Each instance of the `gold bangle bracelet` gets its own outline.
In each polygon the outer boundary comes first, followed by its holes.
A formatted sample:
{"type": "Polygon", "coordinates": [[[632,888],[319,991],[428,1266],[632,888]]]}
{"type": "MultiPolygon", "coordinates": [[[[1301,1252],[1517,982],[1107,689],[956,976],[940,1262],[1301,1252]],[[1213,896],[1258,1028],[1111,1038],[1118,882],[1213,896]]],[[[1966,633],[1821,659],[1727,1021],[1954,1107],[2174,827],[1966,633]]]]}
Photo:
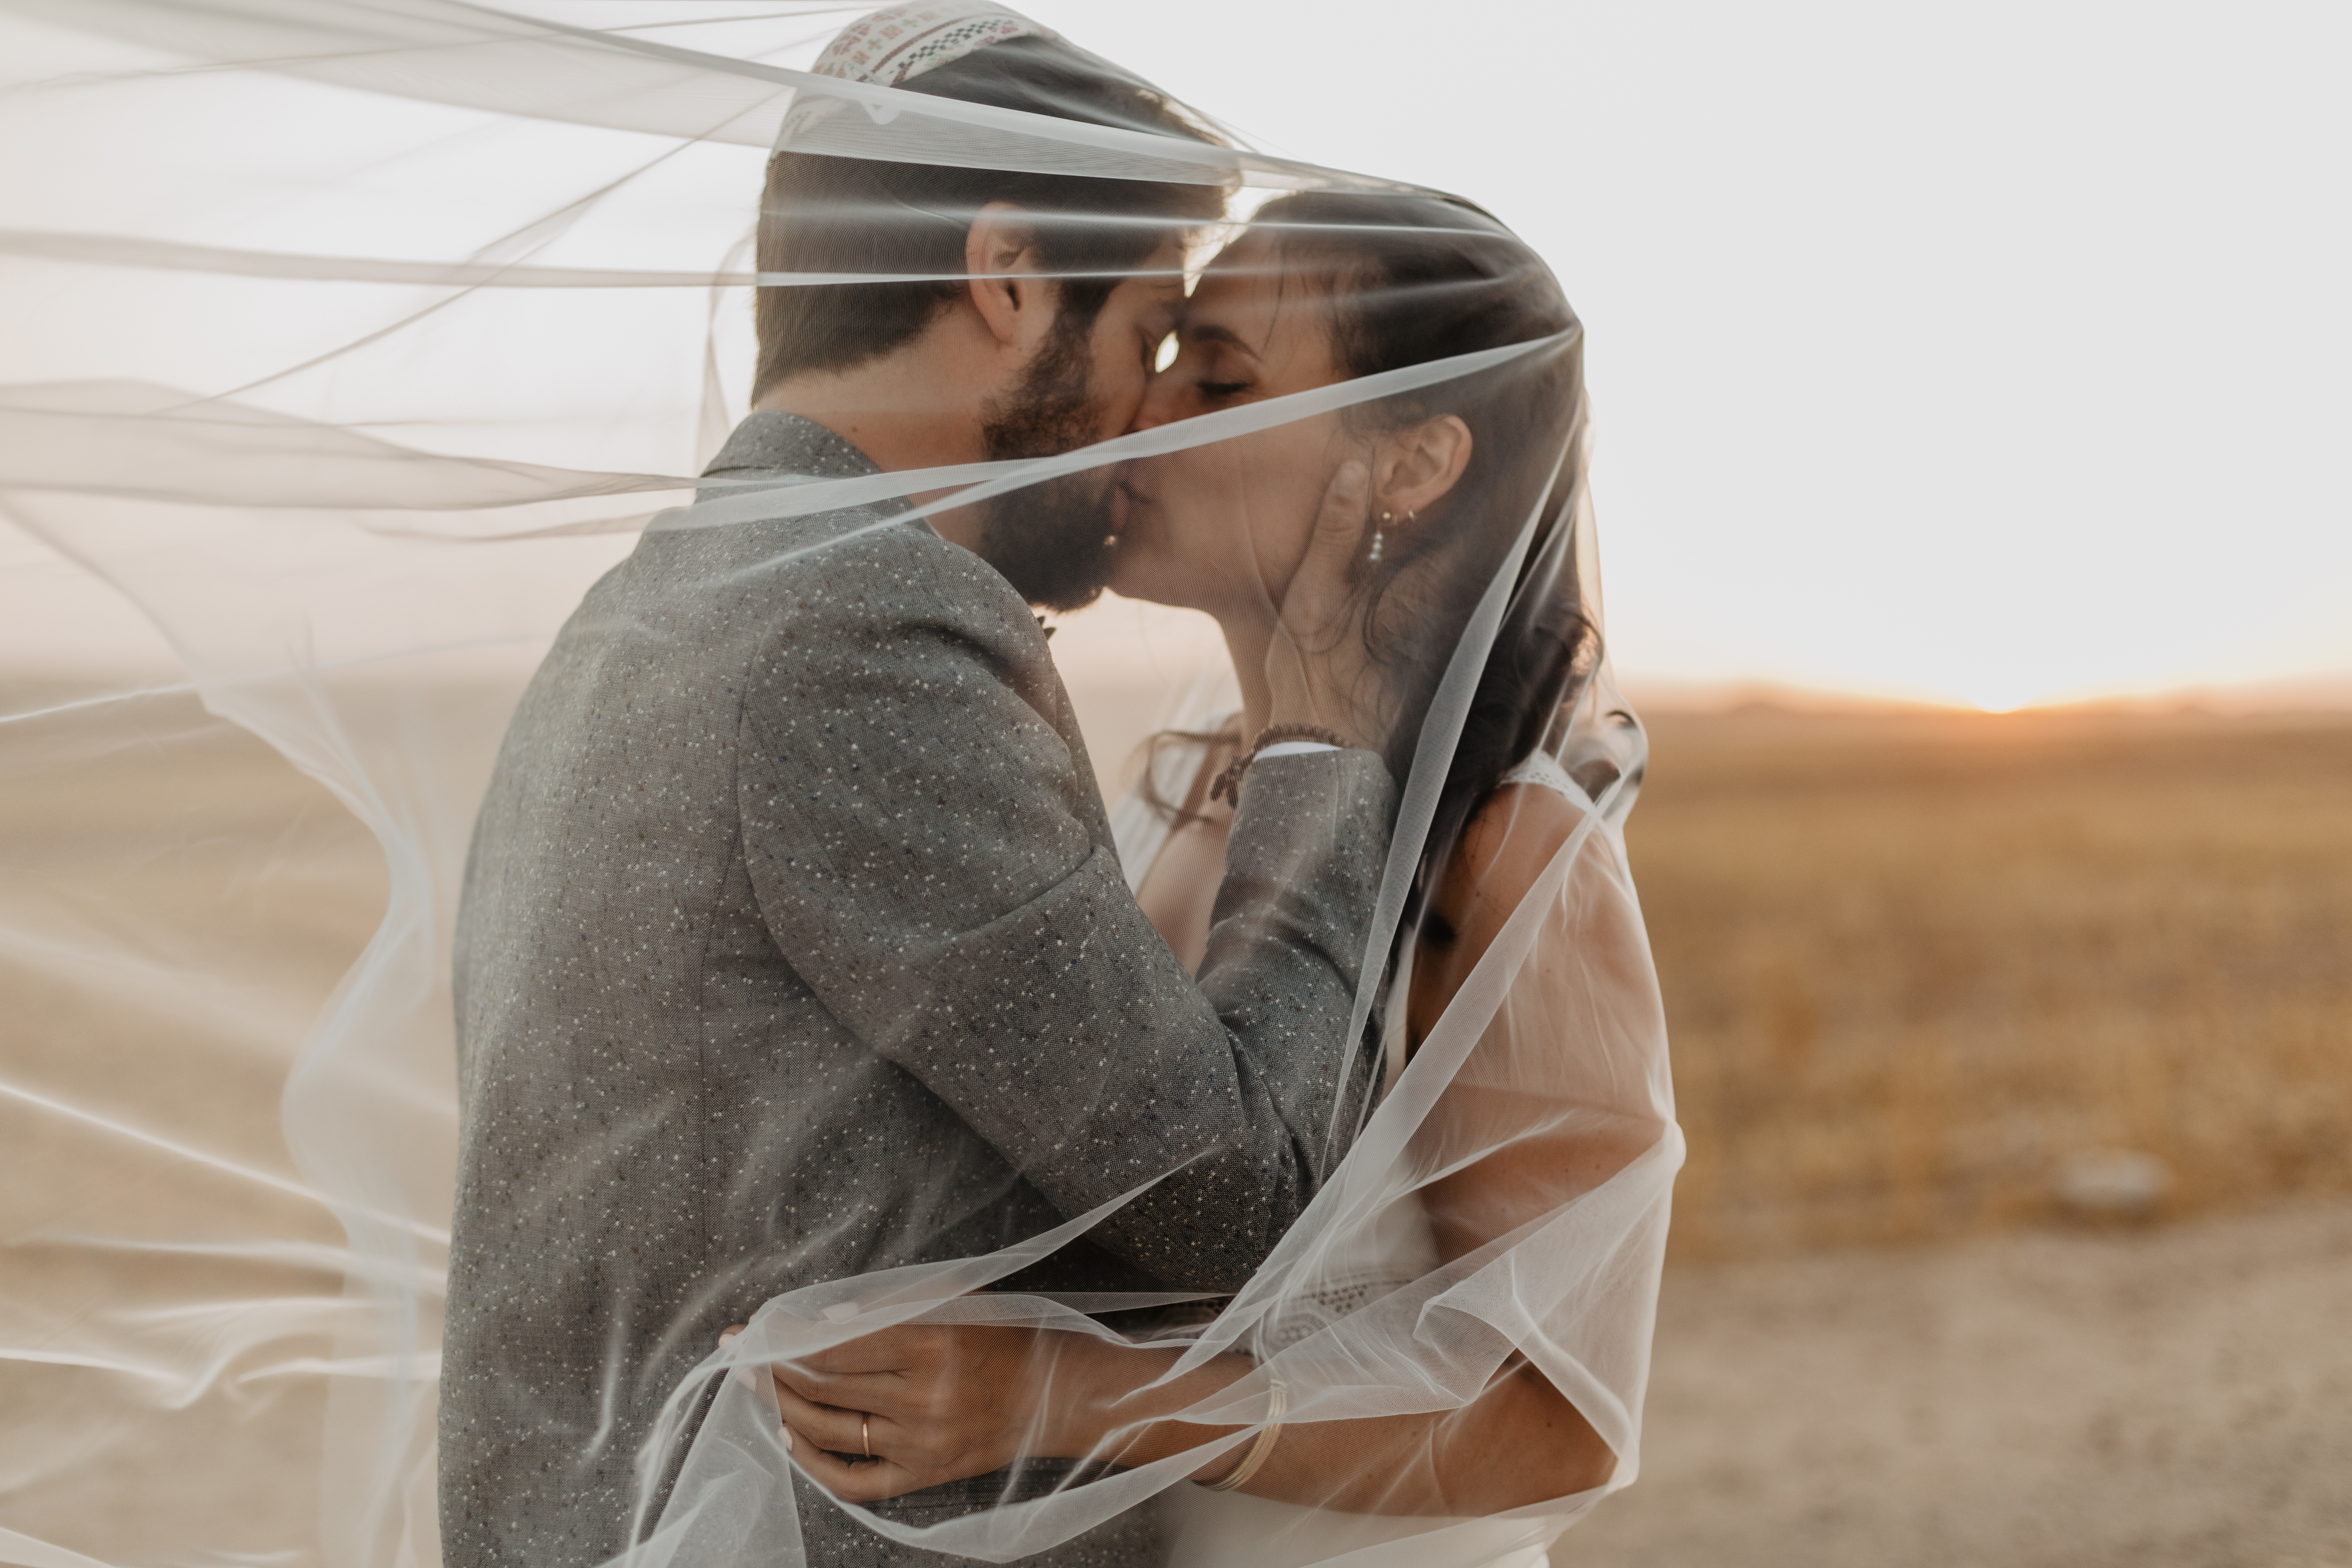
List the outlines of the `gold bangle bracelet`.
{"type": "Polygon", "coordinates": [[[1266,1423],[1243,1458],[1226,1475],[1213,1482],[1201,1483],[1208,1491],[1232,1491],[1244,1484],[1264,1465],[1277,1439],[1287,1404],[1286,1385],[1278,1377],[1271,1380],[1268,1393],[1269,1405],[1266,1423]]]}

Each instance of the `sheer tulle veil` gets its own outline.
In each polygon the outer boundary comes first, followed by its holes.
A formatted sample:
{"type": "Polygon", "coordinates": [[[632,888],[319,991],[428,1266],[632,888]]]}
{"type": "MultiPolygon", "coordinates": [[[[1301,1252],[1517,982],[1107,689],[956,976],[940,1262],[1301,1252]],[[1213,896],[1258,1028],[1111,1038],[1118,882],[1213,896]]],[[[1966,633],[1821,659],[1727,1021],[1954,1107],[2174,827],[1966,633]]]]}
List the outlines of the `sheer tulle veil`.
{"type": "MultiPolygon", "coordinates": [[[[698,478],[750,403],[761,291],[939,279],[763,268],[754,234],[772,153],[1184,187],[1213,215],[1188,230],[1187,279],[1247,253],[1316,278],[1346,321],[1351,288],[1431,320],[1454,277],[1329,259],[1453,242],[1555,300],[1551,275],[1482,206],[1403,184],[1252,152],[1202,108],[1164,100],[1160,124],[1108,124],[961,100],[873,64],[813,68],[862,5],[671,2],[474,5],[449,0],[5,0],[5,371],[0,373],[0,556],[9,586],[0,770],[26,853],[0,903],[0,956],[35,1000],[0,1061],[9,1264],[0,1283],[0,1375],[15,1410],[0,1460],[0,1563],[309,1562],[375,1568],[437,1563],[436,1413],[459,1134],[451,964],[468,843],[508,721],[565,617],[646,536],[709,534],[861,508],[887,530],[1000,496],[1006,519],[1051,486],[1242,445],[1311,419],[1353,434],[1454,413],[1494,437],[1442,531],[1367,570],[1366,616],[1396,678],[1381,744],[1397,801],[1328,1122],[1328,1178],[1236,1290],[1032,1290],[1024,1271],[1084,1243],[1169,1171],[992,1249],[792,1279],[725,1349],[699,1336],[678,1377],[634,1393],[616,1362],[607,1403],[637,1405],[596,1461],[625,1495],[635,1564],[796,1563],[820,1514],[927,1554],[1014,1562],[1150,1510],[1180,1560],[1454,1563],[1528,1563],[1604,1494],[1633,1481],[1668,1199],[1680,1158],[1657,991],[1622,839],[1645,755],[1603,641],[1580,326],[1561,302],[1536,334],[1428,344],[1319,385],[1047,454],[883,473],[698,478]],[[797,1471],[759,1379],[725,1375],[911,1321],[1029,1324],[1183,1349],[1182,1370],[1239,1350],[1258,1368],[1186,1414],[1237,1431],[1173,1459],[989,1483],[950,1518],[837,1503],[797,1471]],[[1247,1451],[1278,1403],[1287,1426],[1463,1410],[1504,1371],[1526,1365],[1563,1394],[1617,1458],[1606,1485],[1480,1520],[1210,1495],[1186,1479],[1214,1454],[1247,1451]],[[1512,786],[1568,803],[1569,822],[1438,1016],[1405,1030],[1414,953],[1469,813],[1512,786]],[[1502,1152],[1571,1149],[1521,1188],[1509,1225],[1450,1255],[1428,1244],[1427,1194],[1502,1152]]],[[[1224,652],[1200,616],[1113,595],[1052,622],[1127,880],[1142,880],[1206,754],[1146,733],[1214,733],[1238,705],[1224,652]]],[[[984,29],[993,6],[908,8],[984,29]]],[[[1099,62],[1072,56],[1140,86],[1151,61],[1099,62]]],[[[659,1295],[615,1264],[614,1290],[659,1295]]]]}

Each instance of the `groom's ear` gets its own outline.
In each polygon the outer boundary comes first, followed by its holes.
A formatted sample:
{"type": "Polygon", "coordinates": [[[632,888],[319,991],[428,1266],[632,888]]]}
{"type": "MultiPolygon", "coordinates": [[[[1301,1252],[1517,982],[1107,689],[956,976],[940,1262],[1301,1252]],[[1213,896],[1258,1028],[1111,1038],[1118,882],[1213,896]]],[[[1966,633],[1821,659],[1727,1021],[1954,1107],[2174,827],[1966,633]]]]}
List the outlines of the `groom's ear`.
{"type": "Polygon", "coordinates": [[[1382,437],[1377,447],[1372,471],[1372,504],[1375,511],[1387,510],[1399,519],[1426,510],[1451,491],[1465,469],[1473,447],[1472,432],[1462,418],[1448,414],[1382,437]]]}
{"type": "Polygon", "coordinates": [[[1035,229],[1029,213],[1010,204],[998,202],[982,206],[967,232],[965,259],[970,298],[982,321],[999,344],[1024,358],[1049,333],[1055,309],[1051,280],[1040,276],[1035,229]]]}

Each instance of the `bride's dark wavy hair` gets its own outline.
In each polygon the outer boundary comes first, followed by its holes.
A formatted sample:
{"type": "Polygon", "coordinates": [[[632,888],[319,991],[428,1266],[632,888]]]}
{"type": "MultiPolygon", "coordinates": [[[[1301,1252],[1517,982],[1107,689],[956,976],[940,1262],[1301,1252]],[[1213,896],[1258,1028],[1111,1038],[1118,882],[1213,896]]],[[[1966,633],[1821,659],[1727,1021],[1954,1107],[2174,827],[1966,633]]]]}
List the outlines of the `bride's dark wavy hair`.
{"type": "Polygon", "coordinates": [[[1471,816],[1508,769],[1534,752],[1580,694],[1601,653],[1599,632],[1583,612],[1574,539],[1584,415],[1580,324],[1547,265],[1496,219],[1467,203],[1445,197],[1313,192],[1279,197],[1259,209],[1252,226],[1273,241],[1285,277],[1308,279],[1323,300],[1339,364],[1350,379],[1543,339],[1563,340],[1491,369],[1349,408],[1344,419],[1351,433],[1377,436],[1452,414],[1472,431],[1472,455],[1457,484],[1412,527],[1393,531],[1379,563],[1360,561],[1360,629],[1391,691],[1395,715],[1384,753],[1395,778],[1406,779],[1437,687],[1470,618],[1531,513],[1535,530],[1464,719],[1421,858],[1409,923],[1432,892],[1471,816]]]}

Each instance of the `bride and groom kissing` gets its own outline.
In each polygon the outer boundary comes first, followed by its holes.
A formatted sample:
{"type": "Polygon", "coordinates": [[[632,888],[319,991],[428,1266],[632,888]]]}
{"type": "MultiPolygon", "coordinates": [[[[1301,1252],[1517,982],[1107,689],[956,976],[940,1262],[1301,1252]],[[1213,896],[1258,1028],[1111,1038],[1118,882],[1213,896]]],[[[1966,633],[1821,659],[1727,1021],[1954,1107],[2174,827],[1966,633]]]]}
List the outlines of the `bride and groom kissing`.
{"type": "MultiPolygon", "coordinates": [[[[1186,291],[1187,247],[1225,216],[1225,185],[797,153],[789,122],[761,202],[759,270],[832,279],[761,287],[753,407],[705,471],[701,504],[653,527],[563,626],[514,716],[477,824],[456,934],[461,1145],[440,1419],[442,1549],[451,1564],[593,1564],[628,1550],[646,1483],[639,1458],[667,1399],[763,1301],[814,1283],[996,1252],[1117,1201],[1108,1218],[999,1288],[1081,1297],[1227,1296],[1245,1286],[1328,1182],[1362,1121],[1591,804],[1539,745],[1593,657],[1557,483],[1582,408],[1572,350],[1494,393],[1402,374],[1437,361],[1573,340],[1575,321],[1542,263],[1476,208],[1421,193],[1293,193],[1259,209],[1186,291]],[[1163,753],[1145,787],[1172,786],[1142,847],[1116,833],[1036,611],[1077,609],[1106,588],[1213,616],[1232,654],[1240,710],[1163,753]],[[1416,881],[1415,945],[1368,968],[1400,802],[1446,660],[1514,558],[1520,580],[1441,784],[1416,881]],[[1324,405],[959,504],[947,484],[884,496],[889,475],[1041,458],[1385,374],[1406,391],[1324,405]],[[1368,1031],[1354,1028],[1360,990],[1386,986],[1368,1031]]],[[[1218,1436],[1120,1404],[1160,1369],[1092,1363],[1010,1328],[892,1330],[773,1373],[784,1438],[810,1479],[916,1526],[1218,1436]]],[[[1614,1457],[1560,1390],[1522,1361],[1475,1402],[1476,1442],[1417,1415],[1307,1426],[1207,1457],[1194,1479],[1334,1509],[1422,1514],[1498,1512],[1603,1485],[1614,1457]]],[[[1010,12],[919,5],[869,15],[828,47],[820,75],[1165,138],[1205,133],[1152,89],[1010,12]]],[[[1436,1184],[1406,1277],[1475,1250],[1559,1202],[1558,1190],[1490,1161],[1436,1184]]],[[[1023,1561],[1139,1565],[1168,1560],[1166,1522],[1137,1508],[1023,1561]]],[[[801,1522],[812,1563],[948,1563],[819,1504],[801,1522]]],[[[1232,1353],[1152,1394],[1173,1412],[1248,1364],[1232,1353]]],[[[1585,1139],[1586,1187],[1639,1152],[1585,1139]]]]}

